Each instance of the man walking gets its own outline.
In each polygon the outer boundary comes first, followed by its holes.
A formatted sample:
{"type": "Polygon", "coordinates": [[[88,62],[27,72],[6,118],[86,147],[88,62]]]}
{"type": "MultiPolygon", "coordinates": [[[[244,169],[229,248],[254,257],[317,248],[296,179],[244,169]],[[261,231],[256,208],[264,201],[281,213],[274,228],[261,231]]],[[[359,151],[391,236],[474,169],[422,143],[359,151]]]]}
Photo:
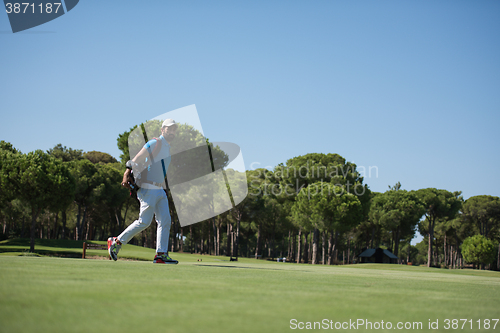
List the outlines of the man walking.
{"type": "Polygon", "coordinates": [[[140,177],[140,187],[137,192],[137,196],[140,203],[140,207],[139,218],[131,224],[117,237],[112,237],[108,238],[108,252],[112,259],[116,261],[118,253],[122,245],[127,243],[136,235],[148,227],[151,223],[154,213],[157,224],[157,253],[152,263],[173,264],[178,264],[177,260],[171,259],[168,255],[168,249],[169,235],[171,224],[171,220],[166,193],[163,188],[164,180],[171,160],[170,149],[170,144],[175,136],[178,125],[171,119],[166,119],[162,124],[161,132],[162,134],[159,139],[154,139],[147,142],[133,159],[126,163],[126,168],[121,185],[130,189],[131,185],[129,181],[132,169],[136,179],[140,177]]]}

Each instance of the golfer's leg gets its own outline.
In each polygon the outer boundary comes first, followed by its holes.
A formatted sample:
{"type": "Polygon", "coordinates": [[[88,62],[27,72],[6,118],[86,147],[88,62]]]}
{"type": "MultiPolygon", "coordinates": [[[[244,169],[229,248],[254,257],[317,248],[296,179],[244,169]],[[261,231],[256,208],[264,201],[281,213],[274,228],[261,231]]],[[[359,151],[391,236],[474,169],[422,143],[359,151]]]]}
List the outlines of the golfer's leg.
{"type": "Polygon", "coordinates": [[[156,205],[155,214],[157,225],[157,253],[168,253],[169,234],[171,226],[171,218],[168,204],[168,200],[164,192],[162,190],[162,198],[158,201],[156,205]]]}
{"type": "Polygon", "coordinates": [[[150,190],[144,189],[141,188],[138,192],[138,198],[140,202],[140,209],[139,218],[131,224],[117,237],[119,241],[123,244],[128,243],[134,236],[148,227],[151,223],[153,217],[154,211],[154,202],[151,196],[150,190]]]}

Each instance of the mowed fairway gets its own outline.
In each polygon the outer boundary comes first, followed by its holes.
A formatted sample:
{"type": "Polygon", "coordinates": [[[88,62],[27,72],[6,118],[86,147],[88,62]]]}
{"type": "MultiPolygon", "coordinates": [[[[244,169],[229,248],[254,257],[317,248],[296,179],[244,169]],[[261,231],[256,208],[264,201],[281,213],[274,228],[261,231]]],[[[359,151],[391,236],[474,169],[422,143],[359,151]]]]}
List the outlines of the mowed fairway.
{"type": "MultiPolygon", "coordinates": [[[[428,331],[429,321],[439,320],[439,329],[431,331],[450,332],[445,328],[445,319],[473,319],[473,329],[465,327],[462,331],[477,332],[477,319],[492,319],[500,317],[500,276],[499,272],[458,271],[389,265],[319,266],[269,262],[247,259],[237,262],[224,261],[220,258],[182,254],[173,254],[180,261],[180,265],[155,265],[150,262],[70,259],[46,257],[0,255],[0,332],[7,332],[268,332],[292,332],[290,321],[294,319],[299,323],[332,321],[333,324],[361,319],[376,322],[391,322],[393,330],[358,327],[358,331],[394,331],[397,322],[422,322],[422,331],[428,331]]],[[[493,320],[489,331],[500,331],[500,324],[493,330],[493,320]]]]}

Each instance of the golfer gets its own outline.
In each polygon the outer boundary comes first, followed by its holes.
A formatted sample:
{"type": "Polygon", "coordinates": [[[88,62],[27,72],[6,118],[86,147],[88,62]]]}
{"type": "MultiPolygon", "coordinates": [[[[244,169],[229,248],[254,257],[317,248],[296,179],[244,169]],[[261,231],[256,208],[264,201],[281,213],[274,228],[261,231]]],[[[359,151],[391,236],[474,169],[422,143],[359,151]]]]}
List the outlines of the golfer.
{"type": "Polygon", "coordinates": [[[117,237],[112,237],[108,238],[108,251],[111,258],[116,261],[118,253],[122,245],[127,243],[136,235],[148,227],[151,224],[154,213],[157,224],[157,252],[152,263],[171,264],[178,264],[177,260],[171,259],[168,255],[168,249],[169,235],[171,224],[171,217],[169,211],[168,200],[165,192],[163,186],[167,170],[171,160],[170,149],[170,144],[175,136],[178,125],[171,119],[167,119],[162,123],[161,134],[158,140],[154,139],[146,143],[134,158],[126,163],[127,168],[123,177],[122,186],[131,188],[129,180],[132,168],[137,181],[138,171],[148,170],[140,173],[140,186],[137,195],[140,205],[139,218],[131,224],[117,237]]]}

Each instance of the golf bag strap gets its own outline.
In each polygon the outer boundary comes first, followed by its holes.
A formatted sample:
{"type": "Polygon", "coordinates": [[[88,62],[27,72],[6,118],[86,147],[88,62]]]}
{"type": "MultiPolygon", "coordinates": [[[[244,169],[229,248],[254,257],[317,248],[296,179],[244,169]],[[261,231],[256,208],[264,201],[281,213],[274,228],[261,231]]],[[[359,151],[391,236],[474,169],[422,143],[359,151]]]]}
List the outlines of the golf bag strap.
{"type": "MultiPolygon", "coordinates": [[[[154,137],[156,138],[152,138],[157,141],[156,142],[155,149],[154,147],[152,154],[148,148],[151,164],[152,163],[154,162],[154,158],[158,155],[162,145],[161,139],[154,137]]],[[[162,183],[153,182],[153,181],[144,180],[143,183],[146,183],[151,184],[158,187],[163,187],[162,183]]],[[[163,159],[161,159],[162,168],[163,170],[164,178],[166,178],[166,171],[165,164],[163,159]]]]}
{"type": "Polygon", "coordinates": [[[155,137],[155,138],[152,139],[157,141],[155,147],[152,152],[151,152],[149,148],[148,149],[149,157],[152,164],[154,161],[154,159],[158,154],[161,148],[162,144],[161,139],[155,137]]]}

